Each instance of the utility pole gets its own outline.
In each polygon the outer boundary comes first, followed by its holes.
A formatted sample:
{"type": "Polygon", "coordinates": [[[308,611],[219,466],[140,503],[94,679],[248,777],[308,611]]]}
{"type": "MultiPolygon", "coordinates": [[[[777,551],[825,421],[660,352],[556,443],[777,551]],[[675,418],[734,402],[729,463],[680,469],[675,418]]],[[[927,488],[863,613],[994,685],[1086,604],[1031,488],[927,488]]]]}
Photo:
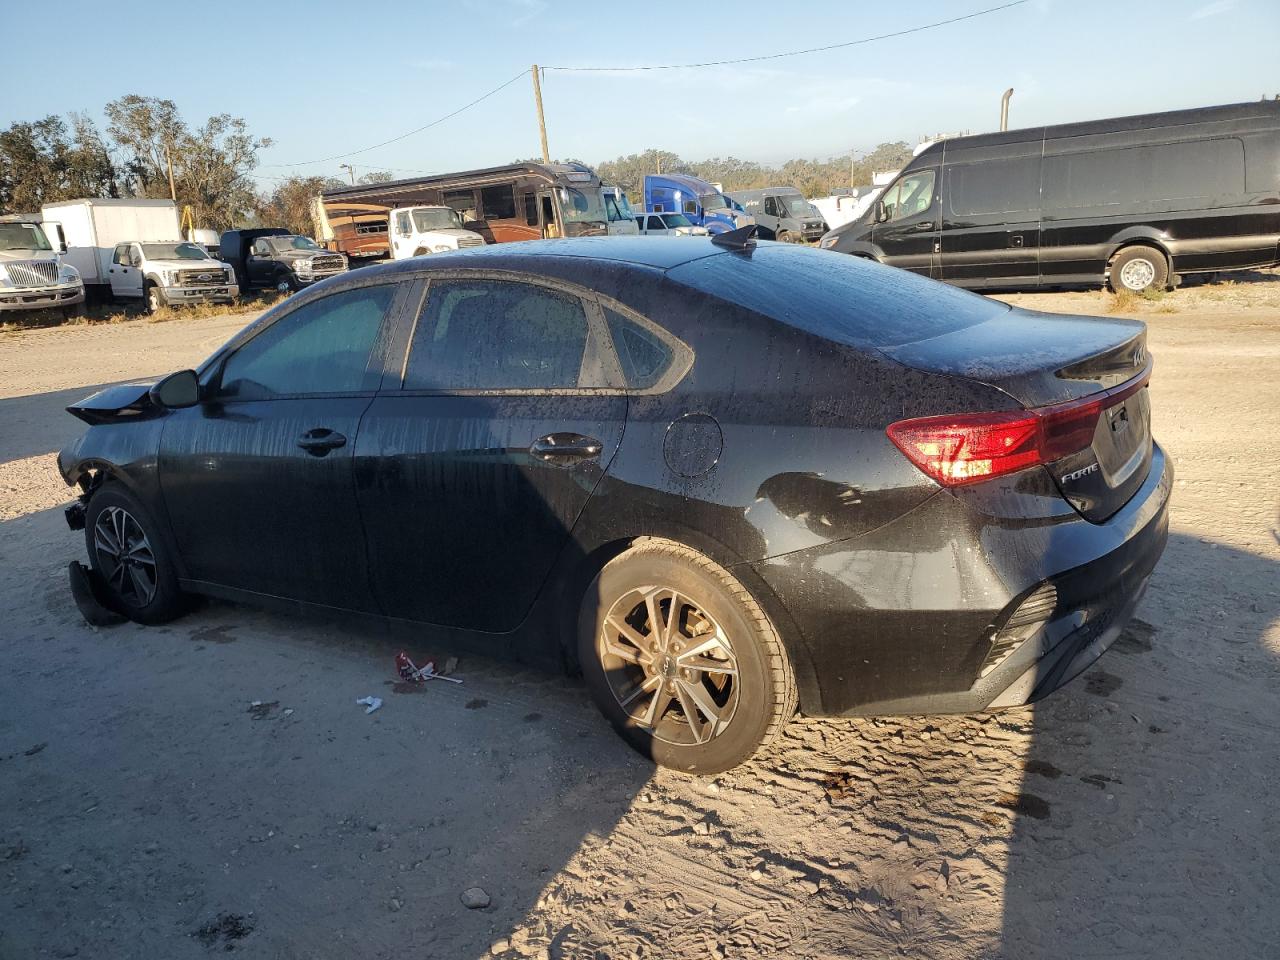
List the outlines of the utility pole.
{"type": "Polygon", "coordinates": [[[550,159],[540,86],[539,67],[535,63],[531,68],[532,80],[540,134],[542,154],[544,163],[550,163],[550,159]]]}
{"type": "Polygon", "coordinates": [[[355,186],[355,181],[354,166],[347,164],[340,164],[338,168],[348,170],[351,185],[355,186]]]}
{"type": "Polygon", "coordinates": [[[176,191],[175,182],[172,159],[172,153],[170,144],[166,143],[165,149],[169,183],[171,191],[171,199],[176,205],[176,191]]]}

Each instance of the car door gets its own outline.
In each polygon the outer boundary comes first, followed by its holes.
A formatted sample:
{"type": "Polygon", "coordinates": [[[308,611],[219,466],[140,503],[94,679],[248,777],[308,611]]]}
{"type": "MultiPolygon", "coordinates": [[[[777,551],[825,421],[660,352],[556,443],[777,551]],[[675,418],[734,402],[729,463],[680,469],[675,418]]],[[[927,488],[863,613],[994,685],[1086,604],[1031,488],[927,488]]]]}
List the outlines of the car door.
{"type": "Polygon", "coordinates": [[[264,238],[258,238],[252,243],[249,256],[246,262],[246,267],[251,283],[255,285],[268,285],[272,283],[276,266],[268,240],[264,238]]]}
{"type": "Polygon", "coordinates": [[[768,196],[763,199],[762,206],[762,214],[758,217],[757,222],[764,232],[766,237],[770,239],[775,239],[779,227],[780,209],[778,198],[774,196],[768,196]]]}
{"type": "Polygon", "coordinates": [[[403,368],[396,364],[364,418],[355,449],[356,490],[366,530],[375,594],[389,616],[491,632],[513,630],[527,614],[620,442],[626,411],[626,395],[608,385],[619,382],[597,306],[586,296],[547,281],[486,278],[473,275],[436,276],[426,287],[403,368]]]}
{"type": "Polygon", "coordinates": [[[941,276],[944,281],[970,287],[1030,287],[1039,283],[1041,143],[1039,139],[1025,143],[1003,144],[993,147],[964,148],[946,153],[941,208],[941,276]]]}
{"type": "Polygon", "coordinates": [[[143,278],[140,266],[142,262],[141,251],[137,244],[126,244],[117,245],[108,271],[113,297],[121,298],[141,298],[143,294],[143,278]]]}
{"type": "Polygon", "coordinates": [[[188,578],[208,584],[345,609],[376,611],[369,585],[363,533],[353,485],[352,458],[361,417],[371,402],[381,378],[380,340],[387,317],[395,314],[406,283],[372,282],[303,301],[233,346],[207,376],[202,402],[165,418],[158,463],[164,501],[188,578]]]}
{"type": "Polygon", "coordinates": [[[878,206],[879,218],[873,230],[873,243],[880,249],[883,262],[935,279],[939,276],[940,231],[938,219],[937,174],[936,168],[921,168],[904,173],[881,197],[882,206],[878,206]]]}

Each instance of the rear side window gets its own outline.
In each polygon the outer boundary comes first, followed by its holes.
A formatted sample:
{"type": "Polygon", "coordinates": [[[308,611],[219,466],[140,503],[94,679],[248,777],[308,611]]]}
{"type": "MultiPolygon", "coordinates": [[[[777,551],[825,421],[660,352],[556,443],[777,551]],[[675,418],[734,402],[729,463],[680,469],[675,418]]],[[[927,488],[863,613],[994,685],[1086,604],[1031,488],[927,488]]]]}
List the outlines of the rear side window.
{"type": "Polygon", "coordinates": [[[1100,206],[1127,205],[1144,202],[1240,195],[1244,193],[1244,145],[1239,139],[1227,138],[1050,155],[1044,159],[1044,205],[1046,210],[1100,206]]]}
{"type": "Polygon", "coordinates": [[[514,219],[516,215],[514,188],[510,185],[502,185],[482,188],[481,193],[481,199],[484,217],[488,219],[514,219]]]}
{"type": "Polygon", "coordinates": [[[368,373],[370,356],[380,328],[394,298],[396,285],[385,284],[335,293],[300,306],[253,337],[228,358],[222,373],[220,394],[232,399],[255,400],[305,394],[348,393],[371,389],[379,378],[368,373]]]}
{"type": "Polygon", "coordinates": [[[580,299],[530,283],[490,280],[433,281],[414,334],[404,382],[404,389],[439,390],[565,389],[578,387],[588,339],[588,321],[580,299]]]}
{"type": "Polygon", "coordinates": [[[948,165],[946,169],[948,205],[953,215],[964,216],[1003,213],[1027,212],[1039,209],[1041,161],[1039,156],[948,165]]]}
{"type": "Polygon", "coordinates": [[[673,360],[673,349],[652,331],[608,308],[604,308],[604,314],[627,385],[630,389],[643,390],[656,385],[673,360]]]}

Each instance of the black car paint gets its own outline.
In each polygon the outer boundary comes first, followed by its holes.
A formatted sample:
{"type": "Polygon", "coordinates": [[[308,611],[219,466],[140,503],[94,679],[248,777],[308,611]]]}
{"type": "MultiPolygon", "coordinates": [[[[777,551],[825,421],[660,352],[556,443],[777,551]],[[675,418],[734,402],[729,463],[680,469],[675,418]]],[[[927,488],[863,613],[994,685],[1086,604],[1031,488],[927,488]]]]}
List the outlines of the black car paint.
{"type": "Polygon", "coordinates": [[[1266,101],[952,138],[933,144],[907,163],[900,176],[926,170],[936,171],[934,202],[928,211],[894,221],[877,222],[875,203],[858,219],[829,232],[832,251],[870,258],[964,287],[1006,289],[1102,283],[1112,257],[1123,247],[1142,243],[1165,253],[1176,275],[1269,267],[1280,263],[1280,102],[1266,101]],[[1236,195],[1176,200],[1133,199],[1119,204],[958,216],[950,208],[948,171],[953,164],[1059,155],[1063,150],[1118,149],[1224,138],[1240,139],[1245,149],[1244,192],[1236,195]]]}
{"type": "MultiPolygon", "coordinates": [[[[1043,318],[865,263],[843,260],[868,292],[848,308],[872,317],[903,307],[925,311],[932,294],[974,311],[974,331],[992,322],[1010,337],[1010,318],[1071,329],[1062,339],[1007,346],[1005,386],[971,378],[964,336],[916,370],[910,344],[879,347],[820,336],[821,322],[804,312],[822,302],[821,284],[748,307],[738,281],[759,270],[761,297],[772,271],[801,270],[803,256],[821,278],[830,255],[789,245],[761,243],[753,252],[725,252],[703,241],[606,239],[522,244],[384,265],[321,283],[265,314],[200,367],[201,382],[213,383],[225,355],[297,304],[359,283],[404,282],[374,355],[382,387],[343,399],[345,413],[300,400],[286,430],[264,445],[242,413],[209,401],[183,411],[160,411],[128,392],[81,406],[140,403],[142,409],[91,429],[58,458],[66,482],[89,482],[87,470],[107,471],[153,507],[171,543],[186,544],[180,578],[190,590],[237,598],[327,603],[298,577],[327,585],[335,575],[357,579],[341,604],[358,611],[469,628],[490,646],[553,663],[562,656],[556,632],[596,565],[636,537],[662,537],[688,544],[734,572],[773,620],[795,666],[803,710],[809,714],[980,710],[1026,666],[1016,658],[979,683],[976,672],[997,626],[1019,599],[1047,580],[1063,584],[1062,642],[1041,666],[1078,660],[1082,619],[1123,621],[1164,545],[1171,467],[1156,446],[1142,489],[1104,523],[1082,519],[1043,467],[944,492],[907,461],[884,434],[886,424],[909,416],[1014,409],[1111,386],[1121,361],[1066,384],[1034,374],[1037,367],[1116,351],[1142,328],[1126,321],[1043,318]],[[601,391],[563,408],[548,397],[414,396],[398,390],[404,355],[424,282],[439,271],[511,271],[597,293],[656,321],[694,350],[694,365],[671,391],[655,394],[601,391]],[[536,461],[529,444],[553,428],[596,434],[606,448],[599,462],[553,467],[536,461]],[[338,459],[310,458],[279,441],[315,428],[335,428],[337,415],[351,434],[338,459]],[[263,486],[230,494],[200,455],[213,449],[265,458],[260,465],[213,458],[263,486]],[[258,581],[241,573],[227,541],[203,554],[190,536],[215,538],[226,523],[251,541],[258,581]],[[335,476],[352,491],[364,534],[341,524],[325,535],[333,513],[353,507],[345,493],[327,504],[319,494],[335,476]],[[233,443],[218,438],[236,424],[248,432],[233,443]],[[516,531],[516,518],[528,510],[534,521],[516,531]],[[438,501],[462,496],[462,511],[438,501]],[[1116,570],[1124,589],[1107,592],[1116,570]],[[738,303],[709,292],[723,286],[738,303]]],[[[1036,696],[1069,677],[1063,668],[1036,696]]]]}

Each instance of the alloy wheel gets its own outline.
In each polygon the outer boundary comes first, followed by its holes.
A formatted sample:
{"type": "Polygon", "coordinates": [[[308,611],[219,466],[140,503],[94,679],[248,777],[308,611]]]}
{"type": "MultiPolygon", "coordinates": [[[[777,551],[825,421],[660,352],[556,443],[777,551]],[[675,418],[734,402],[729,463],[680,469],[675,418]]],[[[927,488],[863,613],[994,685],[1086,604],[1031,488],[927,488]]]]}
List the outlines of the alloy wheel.
{"type": "Polygon", "coordinates": [[[654,738],[676,745],[703,745],[728,729],[739,703],[738,667],[731,641],[720,625],[696,601],[667,586],[646,586],[629,591],[614,603],[606,616],[595,646],[612,694],[633,723],[649,731],[654,738]]]}
{"type": "Polygon", "coordinates": [[[145,531],[135,518],[123,507],[109,506],[99,514],[94,526],[94,542],[100,571],[110,588],[125,602],[136,607],[146,607],[155,596],[157,587],[157,569],[155,555],[145,531]]]}

